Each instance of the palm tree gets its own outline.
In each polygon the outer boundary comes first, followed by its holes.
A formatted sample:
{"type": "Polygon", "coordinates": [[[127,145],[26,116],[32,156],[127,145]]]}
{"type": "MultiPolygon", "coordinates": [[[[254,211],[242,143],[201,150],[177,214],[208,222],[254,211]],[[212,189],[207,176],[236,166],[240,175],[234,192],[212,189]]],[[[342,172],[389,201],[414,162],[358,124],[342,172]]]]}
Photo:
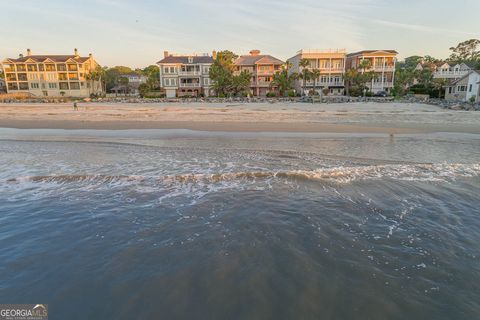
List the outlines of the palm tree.
{"type": "Polygon", "coordinates": [[[300,60],[299,65],[299,66],[301,69],[300,77],[303,81],[303,85],[302,87],[303,91],[303,95],[305,95],[306,87],[306,81],[310,79],[310,76],[308,68],[310,65],[310,61],[307,59],[304,58],[300,60]]]}
{"type": "Polygon", "coordinates": [[[349,96],[350,94],[350,88],[353,82],[357,79],[358,75],[358,71],[354,69],[350,69],[345,72],[344,78],[346,89],[346,95],[349,96]]]}
{"type": "Polygon", "coordinates": [[[316,81],[321,75],[321,71],[318,69],[313,69],[311,72],[311,77],[314,82],[313,85],[313,89],[315,93],[316,91],[316,81]]]}
{"type": "Polygon", "coordinates": [[[273,77],[273,79],[270,85],[272,87],[277,87],[279,92],[281,96],[285,96],[285,92],[286,92],[291,89],[292,89],[294,80],[298,77],[296,73],[288,74],[288,69],[285,68],[284,70],[276,72],[273,77]]]}

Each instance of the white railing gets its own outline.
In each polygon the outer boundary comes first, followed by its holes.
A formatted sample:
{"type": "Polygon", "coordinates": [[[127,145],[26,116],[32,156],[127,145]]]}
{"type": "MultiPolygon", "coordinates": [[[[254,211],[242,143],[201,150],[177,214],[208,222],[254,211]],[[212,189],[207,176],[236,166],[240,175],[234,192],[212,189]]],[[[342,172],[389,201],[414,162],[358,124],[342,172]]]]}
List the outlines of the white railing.
{"type": "MultiPolygon", "coordinates": [[[[315,86],[318,87],[323,87],[340,86],[344,86],[344,82],[316,82],[315,86]]],[[[306,84],[306,86],[314,86],[314,83],[310,81],[307,81],[306,84]]]]}
{"type": "Polygon", "coordinates": [[[201,75],[201,71],[183,71],[179,70],[178,73],[180,75],[201,75]]]}
{"type": "Polygon", "coordinates": [[[370,85],[374,88],[380,88],[393,87],[393,82],[385,81],[386,82],[381,83],[383,82],[373,82],[373,85],[370,85]]]}
{"type": "Polygon", "coordinates": [[[346,53],[346,49],[302,49],[297,52],[297,54],[324,54],[326,53],[335,54],[337,53],[344,54],[346,53]]]}
{"type": "Polygon", "coordinates": [[[372,70],[380,72],[384,71],[389,72],[394,71],[394,67],[392,66],[384,66],[378,65],[380,66],[373,66],[372,70]]]}
{"type": "Polygon", "coordinates": [[[466,75],[470,71],[464,71],[466,70],[460,71],[438,71],[434,72],[434,78],[439,78],[456,77],[462,77],[466,75]]]}
{"type": "Polygon", "coordinates": [[[180,87],[185,88],[190,88],[195,87],[193,88],[200,87],[200,83],[180,83],[180,87]]]}

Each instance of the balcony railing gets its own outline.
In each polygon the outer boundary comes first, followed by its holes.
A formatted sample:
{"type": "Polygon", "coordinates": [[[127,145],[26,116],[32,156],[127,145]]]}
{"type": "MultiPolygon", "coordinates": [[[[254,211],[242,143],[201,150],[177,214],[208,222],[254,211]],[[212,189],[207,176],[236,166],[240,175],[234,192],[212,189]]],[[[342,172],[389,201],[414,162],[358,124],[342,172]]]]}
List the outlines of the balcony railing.
{"type": "Polygon", "coordinates": [[[394,66],[387,66],[389,65],[384,66],[380,65],[375,65],[377,66],[373,66],[372,69],[377,72],[383,72],[381,71],[388,72],[394,71],[394,66]]]}
{"type": "Polygon", "coordinates": [[[200,87],[200,83],[180,83],[180,87],[185,88],[196,88],[200,87]]]}
{"type": "Polygon", "coordinates": [[[180,75],[188,76],[191,75],[201,75],[201,71],[185,71],[179,70],[178,73],[180,75]]]}
{"type": "MultiPolygon", "coordinates": [[[[337,82],[319,82],[317,81],[315,85],[317,87],[337,87],[344,86],[344,82],[343,81],[337,82]]],[[[306,84],[306,86],[311,87],[315,86],[313,85],[315,84],[311,81],[307,81],[306,84]]]]}
{"type": "Polygon", "coordinates": [[[462,77],[466,75],[470,71],[466,70],[459,70],[457,71],[437,71],[433,73],[434,78],[447,78],[462,77]]]}
{"type": "Polygon", "coordinates": [[[259,81],[255,84],[258,86],[270,86],[271,84],[271,82],[265,81],[259,81]]]}
{"type": "Polygon", "coordinates": [[[374,88],[378,88],[393,87],[393,82],[389,81],[384,81],[386,82],[381,83],[383,82],[374,82],[372,86],[372,84],[369,85],[374,88]]]}

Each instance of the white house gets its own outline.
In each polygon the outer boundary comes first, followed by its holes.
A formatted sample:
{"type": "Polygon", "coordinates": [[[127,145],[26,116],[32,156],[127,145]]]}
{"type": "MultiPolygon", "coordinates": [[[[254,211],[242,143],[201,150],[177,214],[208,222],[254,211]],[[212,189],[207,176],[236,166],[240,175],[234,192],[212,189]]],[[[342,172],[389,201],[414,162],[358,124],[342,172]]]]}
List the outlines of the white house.
{"type": "Polygon", "coordinates": [[[470,101],[474,96],[475,102],[480,102],[480,71],[471,71],[466,75],[459,79],[452,82],[446,89],[445,99],[447,100],[466,101],[470,101]]]}

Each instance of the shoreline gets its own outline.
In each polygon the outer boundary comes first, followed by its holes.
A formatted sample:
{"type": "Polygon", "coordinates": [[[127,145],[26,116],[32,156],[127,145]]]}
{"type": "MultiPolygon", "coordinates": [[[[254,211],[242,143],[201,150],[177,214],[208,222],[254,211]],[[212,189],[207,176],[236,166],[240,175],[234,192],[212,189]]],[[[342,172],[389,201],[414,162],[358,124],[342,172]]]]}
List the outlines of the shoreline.
{"type": "Polygon", "coordinates": [[[308,122],[304,123],[292,122],[218,122],[192,121],[124,121],[120,120],[114,121],[89,121],[67,120],[6,120],[0,119],[0,128],[23,129],[51,129],[74,130],[123,130],[174,129],[198,131],[213,132],[250,132],[254,133],[267,132],[308,133],[373,133],[396,134],[436,133],[438,132],[457,133],[480,134],[480,130],[478,127],[466,126],[451,126],[425,125],[421,127],[414,124],[407,125],[403,124],[388,127],[373,123],[367,124],[319,123],[308,122]]]}
{"type": "Polygon", "coordinates": [[[175,104],[81,104],[78,111],[72,110],[72,105],[57,105],[53,104],[35,105],[30,104],[10,105],[0,104],[0,127],[22,129],[55,129],[76,130],[81,129],[102,130],[165,129],[183,129],[196,131],[227,132],[277,132],[308,133],[364,133],[407,134],[443,132],[480,134],[480,113],[465,111],[449,111],[422,104],[369,103],[329,104],[316,105],[291,103],[285,104],[240,104],[234,105],[218,104],[212,105],[179,103],[175,104]]]}

